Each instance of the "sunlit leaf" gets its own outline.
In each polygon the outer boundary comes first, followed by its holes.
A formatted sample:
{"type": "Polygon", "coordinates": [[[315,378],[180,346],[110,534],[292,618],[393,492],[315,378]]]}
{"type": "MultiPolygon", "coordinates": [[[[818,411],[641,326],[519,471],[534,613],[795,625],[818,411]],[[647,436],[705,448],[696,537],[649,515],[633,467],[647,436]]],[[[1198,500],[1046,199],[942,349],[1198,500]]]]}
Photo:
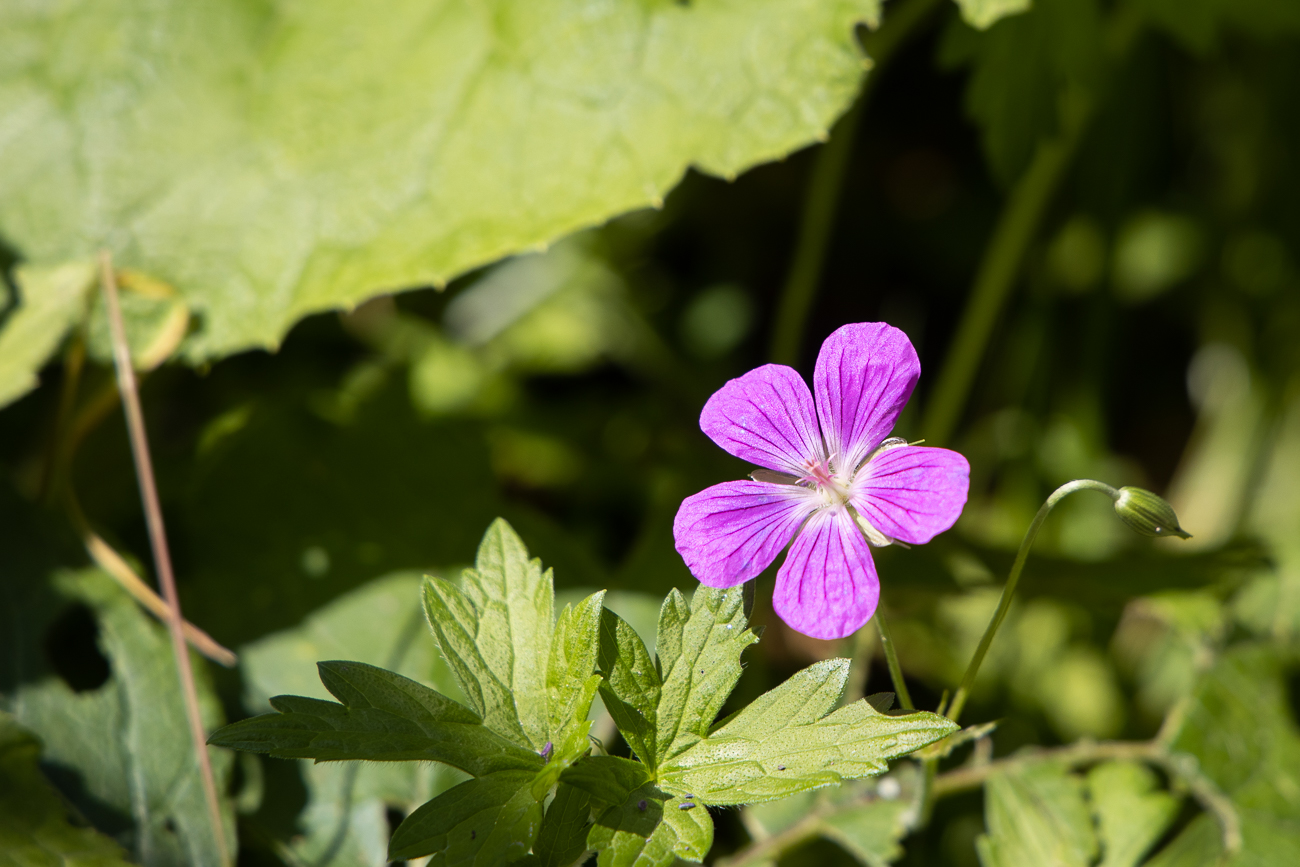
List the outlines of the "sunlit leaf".
{"type": "Polygon", "coordinates": [[[891,760],[930,744],[958,729],[950,720],[927,712],[893,715],[882,714],[863,700],[831,712],[841,697],[848,672],[849,660],[837,659],[814,664],[754,701],[708,737],[666,762],[660,772],[660,784],[671,791],[694,794],[707,804],[739,804],[760,802],[851,779],[883,773],[891,760]]]}
{"type": "Polygon", "coordinates": [[[1002,18],[1023,12],[1030,8],[1032,0],[956,0],[965,21],[976,29],[985,30],[1002,18]]]}
{"type": "Polygon", "coordinates": [[[706,736],[724,702],[734,688],[742,671],[740,656],[743,649],[759,639],[747,629],[742,607],[742,589],[719,590],[701,585],[690,603],[675,589],[671,591],[661,610],[657,635],[658,666],[662,683],[656,717],[656,755],[661,765],[706,736]]]}
{"type": "Polygon", "coordinates": [[[341,1],[276,7],[116,0],[70,7],[7,5],[0,21],[0,54],[9,59],[0,78],[0,115],[17,119],[0,148],[0,231],[25,259],[43,264],[70,261],[110,246],[122,265],[144,270],[175,286],[204,323],[190,355],[204,359],[252,346],[275,346],[291,323],[308,312],[353,305],[378,292],[443,282],[466,270],[628,210],[658,204],[690,165],[728,178],[754,163],[779,157],[820,138],[852,99],[864,70],[852,27],[878,15],[878,0],[765,0],[761,2],[615,3],[587,9],[561,0],[495,0],[486,4],[395,2],[377,18],[341,1]]]}
{"type": "Polygon", "coordinates": [[[485,533],[474,569],[465,571],[460,586],[433,576],[425,582],[425,610],[443,653],[469,703],[491,730],[540,752],[550,739],[550,720],[547,708],[547,677],[553,625],[553,587],[550,572],[543,575],[540,560],[530,560],[522,541],[504,520],[497,519],[485,533]]]}
{"type": "Polygon", "coordinates": [[[18,398],[38,385],[37,374],[70,329],[86,315],[88,293],[96,278],[94,263],[86,261],[51,267],[20,267],[14,271],[14,280],[20,292],[18,308],[7,316],[0,332],[0,407],[18,398]]]}
{"type": "Polygon", "coordinates": [[[987,834],[976,841],[982,867],[1022,867],[1029,864],[1063,867],[1090,867],[1099,849],[1084,792],[1084,781],[1057,763],[1043,762],[1008,771],[991,777],[985,788],[985,809],[987,834]]]}
{"type": "Polygon", "coordinates": [[[1142,765],[1129,762],[1108,762],[1092,769],[1087,776],[1088,796],[1097,819],[1102,855],[1099,867],[1136,867],[1176,817],[1180,805],[1179,800],[1168,793],[1157,789],[1158,782],[1153,771],[1142,765]]]}

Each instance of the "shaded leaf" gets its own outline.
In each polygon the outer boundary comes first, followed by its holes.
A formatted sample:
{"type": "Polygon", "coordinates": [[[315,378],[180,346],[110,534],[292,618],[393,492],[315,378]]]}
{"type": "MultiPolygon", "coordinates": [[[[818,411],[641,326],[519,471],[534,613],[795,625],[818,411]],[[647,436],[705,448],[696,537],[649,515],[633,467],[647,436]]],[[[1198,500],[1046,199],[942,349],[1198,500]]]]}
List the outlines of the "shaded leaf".
{"type": "Polygon", "coordinates": [[[585,757],[566,769],[561,778],[563,782],[587,792],[597,806],[608,806],[622,803],[629,793],[651,782],[651,775],[646,765],[629,759],[608,755],[585,757]]]}
{"type": "Polygon", "coordinates": [[[393,834],[388,856],[394,860],[432,855],[429,865],[496,865],[520,858],[528,852],[537,836],[542,820],[542,803],[530,792],[533,775],[505,772],[466,781],[450,789],[422,806],[405,819],[393,834]]]}
{"type": "Polygon", "coordinates": [[[7,714],[0,712],[0,863],[15,865],[61,864],[67,867],[126,867],[125,853],[114,841],[91,828],[74,825],[75,816],[39,769],[40,745],[36,738],[21,727],[7,714]]]}
{"type": "Polygon", "coordinates": [[[909,829],[908,817],[914,815],[916,808],[910,801],[874,799],[861,806],[831,812],[823,821],[822,835],[836,842],[866,867],[885,867],[902,856],[903,852],[900,842],[909,829]]]}
{"type": "MultiPolygon", "coordinates": [[[[153,867],[217,865],[216,846],[199,776],[168,634],[115,581],[97,570],[55,572],[50,589],[41,581],[23,587],[5,583],[9,575],[0,575],[7,603],[0,606],[0,632],[8,639],[0,645],[0,672],[16,679],[0,701],[22,727],[41,734],[44,766],[79,812],[98,827],[111,829],[135,859],[153,867]],[[48,667],[43,644],[49,624],[75,610],[88,611],[98,631],[98,645],[109,662],[108,679],[93,688],[75,691],[48,667]]],[[[207,675],[206,662],[192,655],[202,717],[209,728],[220,723],[221,709],[207,675]]],[[[232,756],[224,750],[209,751],[219,791],[227,791],[232,756]]],[[[221,804],[230,849],[234,850],[234,820],[227,798],[221,804]]]]}
{"type": "Polygon", "coordinates": [[[587,848],[587,838],[590,827],[591,799],[589,793],[561,781],[557,789],[555,798],[547,808],[533,849],[540,867],[567,867],[574,864],[587,848]]]}
{"type": "Polygon", "coordinates": [[[477,777],[503,771],[537,771],[544,763],[540,755],[510,742],[486,727],[470,710],[416,682],[380,668],[352,662],[320,662],[321,679],[343,704],[298,696],[277,696],[270,701],[279,713],[262,715],[226,726],[212,735],[209,743],[287,758],[311,758],[320,761],[354,760],[383,761],[423,760],[443,762],[477,777]]]}
{"type": "Polygon", "coordinates": [[[671,825],[664,821],[664,813],[671,807],[666,804],[667,796],[650,783],[630,792],[623,802],[610,807],[599,815],[589,835],[588,846],[599,852],[598,867],[658,867],[672,864],[676,857],[674,851],[675,833],[671,825]]]}
{"type": "Polygon", "coordinates": [[[392,3],[375,19],[342,2],[276,7],[119,0],[85,7],[6,6],[0,21],[0,54],[12,59],[0,77],[0,114],[22,119],[0,147],[0,230],[25,260],[47,263],[68,261],[110,246],[122,263],[174,284],[205,325],[189,350],[194,358],[209,358],[252,346],[275,346],[293,321],[310,312],[352,305],[379,292],[444,282],[461,272],[632,209],[658,204],[689,166],[728,177],[758,162],[779,157],[822,137],[855,95],[864,67],[853,24],[878,16],[878,0],[765,0],[736,7],[726,4],[625,3],[580,10],[561,0],[475,4],[392,3]]]}
{"type": "MultiPolygon", "coordinates": [[[[1300,789],[1295,782],[1300,776],[1300,734],[1289,708],[1284,665],[1275,651],[1264,645],[1241,645],[1227,652],[1202,679],[1193,694],[1172,748],[1194,757],[1200,770],[1229,797],[1241,823],[1242,849],[1225,862],[1231,865],[1288,865],[1300,861],[1300,789]]],[[[1150,863],[1155,867],[1216,863],[1224,850],[1221,829],[1213,816],[1202,814],[1150,863]]]]}
{"type": "Polygon", "coordinates": [[[886,771],[890,760],[906,755],[957,730],[951,721],[926,711],[895,716],[882,714],[863,700],[830,713],[842,695],[850,661],[840,659],[823,661],[801,671],[775,689],[761,696],[719,729],[668,762],[660,771],[660,784],[673,793],[694,793],[705,803],[718,805],[752,803],[788,796],[797,792],[886,771]]]}
{"type": "Polygon", "coordinates": [[[661,695],[661,683],[656,665],[636,631],[625,621],[607,608],[602,614],[600,640],[600,669],[603,679],[600,689],[605,706],[634,753],[651,768],[657,767],[656,736],[657,713],[661,695]]]}

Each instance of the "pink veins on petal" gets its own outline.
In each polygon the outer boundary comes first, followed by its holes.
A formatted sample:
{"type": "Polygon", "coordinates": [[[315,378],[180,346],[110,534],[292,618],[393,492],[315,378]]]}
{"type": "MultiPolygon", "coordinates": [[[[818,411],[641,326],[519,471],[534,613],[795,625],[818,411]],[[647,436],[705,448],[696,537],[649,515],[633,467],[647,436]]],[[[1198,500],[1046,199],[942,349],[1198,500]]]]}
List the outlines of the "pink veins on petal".
{"type": "Polygon", "coordinates": [[[765,365],[727,383],[708,400],[701,414],[701,429],[726,452],[757,465],[752,480],[718,484],[683,500],[674,523],[675,545],[695,577],[708,586],[731,587],[758,576],[792,542],[777,578],[773,607],[788,625],[812,637],[827,639],[849,635],[871,619],[879,599],[879,582],[867,542],[878,545],[899,541],[921,545],[952,526],[966,502],[970,466],[961,454],[943,449],[918,447],[887,438],[920,376],[919,360],[906,334],[883,323],[843,325],[823,342],[814,373],[814,395],[796,371],[783,365],[765,365]]]}

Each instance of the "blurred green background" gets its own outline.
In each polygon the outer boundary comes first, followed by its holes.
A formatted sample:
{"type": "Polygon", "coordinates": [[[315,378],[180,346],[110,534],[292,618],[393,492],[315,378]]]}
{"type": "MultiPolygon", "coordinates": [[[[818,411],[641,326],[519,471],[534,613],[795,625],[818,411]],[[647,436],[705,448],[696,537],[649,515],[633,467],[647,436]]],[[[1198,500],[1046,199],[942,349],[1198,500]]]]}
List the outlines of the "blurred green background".
{"type": "MultiPolygon", "coordinates": [[[[828,141],[727,179],[691,170],[662,202],[432,287],[387,295],[299,320],[277,349],[165,364],[146,376],[142,393],[185,615],[242,658],[237,670],[205,665],[214,719],[245,717],[276,692],[318,693],[311,662],[344,654],[435,679],[433,645],[416,618],[415,574],[466,564],[491,518],[505,516],[556,575],[557,587],[628,590],[621,605],[653,624],[653,597],[695,585],[672,546],[671,522],[682,497],[748,471],[698,431],[701,405],[725,381],[775,357],[810,375],[820,340],[844,322],[885,321],[906,331],[920,353],[924,375],[896,434],[959,449],[972,463],[971,500],[956,528],[923,548],[877,552],[883,599],[918,706],[930,707],[960,678],[1028,522],[1053,487],[1080,476],[1163,492],[1194,539],[1152,542],[1125,529],[1104,498],[1082,493],[1061,505],[1038,540],[1018,601],[987,662],[966,721],[999,720],[994,753],[1085,738],[1144,738],[1235,647],[1261,648],[1288,738],[1300,703],[1300,356],[1300,15],[1289,2],[1036,0],[1032,9],[976,31],[951,4],[893,0],[878,32],[859,31],[878,68],[828,141]]],[[[160,802],[147,816],[105,780],[133,763],[87,736],[114,713],[133,718],[128,737],[185,747],[184,728],[155,719],[139,670],[166,642],[89,562],[54,490],[70,485],[95,530],[150,574],[147,539],[125,433],[90,320],[90,359],[74,379],[68,348],[40,370],[40,386],[0,412],[0,560],[5,710],[44,741],[46,775],[92,824],[152,863],[182,863],[187,820],[172,777],[147,790],[160,802]]],[[[380,864],[389,824],[433,790],[439,770],[310,767],[247,757],[219,761],[233,794],[244,864],[380,864]]],[[[812,660],[853,650],[793,634],[770,614],[771,570],[759,579],[758,621],[766,626],[735,700],[750,698],[812,660]]],[[[942,801],[930,827],[906,840],[905,864],[975,865],[983,802],[976,793],[942,801]]],[[[720,817],[717,855],[744,846],[748,835],[736,813],[720,817]]],[[[781,863],[854,863],[842,849],[823,841],[781,863]]],[[[1282,792],[1277,833],[1300,833],[1300,801],[1282,792]]],[[[878,657],[869,670],[867,692],[889,689],[878,657]]],[[[1293,863],[1275,847],[1252,864],[1293,863]]],[[[26,261],[22,245],[10,240],[9,266],[26,261]]],[[[1260,736],[1252,722],[1233,735],[1248,742],[1260,736]]]]}

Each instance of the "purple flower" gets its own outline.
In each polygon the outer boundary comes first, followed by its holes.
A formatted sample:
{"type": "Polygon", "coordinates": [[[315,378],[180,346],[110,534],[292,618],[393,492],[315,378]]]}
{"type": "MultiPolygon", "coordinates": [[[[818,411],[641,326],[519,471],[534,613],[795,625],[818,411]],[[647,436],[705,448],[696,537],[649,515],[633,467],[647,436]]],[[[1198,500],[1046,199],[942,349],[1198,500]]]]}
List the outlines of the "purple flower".
{"type": "Polygon", "coordinates": [[[696,578],[710,587],[732,587],[758,576],[793,538],[794,542],[778,573],[773,602],[777,614],[794,629],[821,640],[851,635],[874,615],[879,597],[879,583],[868,544],[887,545],[894,541],[921,545],[952,526],[966,502],[970,469],[965,457],[951,450],[910,446],[899,438],[886,439],[920,376],[918,355],[903,332],[884,323],[858,323],[840,327],[822,344],[814,374],[815,401],[803,379],[792,368],[769,363],[727,383],[708,400],[701,414],[700,428],[725,451],[758,465],[750,480],[718,484],[684,500],[674,521],[675,546],[696,578]]]}

